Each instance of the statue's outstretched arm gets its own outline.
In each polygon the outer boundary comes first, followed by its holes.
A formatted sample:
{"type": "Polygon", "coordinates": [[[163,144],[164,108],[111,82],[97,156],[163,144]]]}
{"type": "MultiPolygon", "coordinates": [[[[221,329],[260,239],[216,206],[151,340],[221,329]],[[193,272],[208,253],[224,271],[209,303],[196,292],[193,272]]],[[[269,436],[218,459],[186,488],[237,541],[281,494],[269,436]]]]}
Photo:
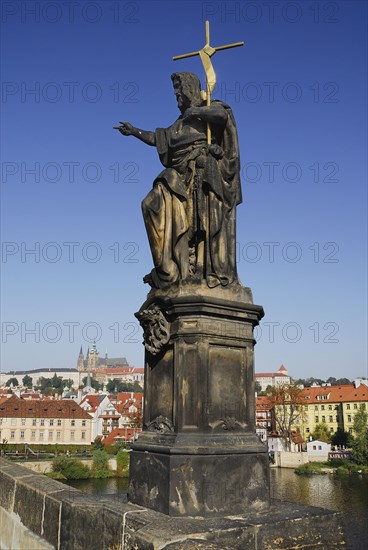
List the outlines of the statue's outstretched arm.
{"type": "Polygon", "coordinates": [[[112,128],[119,130],[122,135],[127,136],[131,135],[139,139],[145,143],[151,146],[156,146],[156,140],[155,133],[150,131],[142,130],[133,126],[133,125],[127,122],[120,121],[120,126],[115,126],[112,128]]]}

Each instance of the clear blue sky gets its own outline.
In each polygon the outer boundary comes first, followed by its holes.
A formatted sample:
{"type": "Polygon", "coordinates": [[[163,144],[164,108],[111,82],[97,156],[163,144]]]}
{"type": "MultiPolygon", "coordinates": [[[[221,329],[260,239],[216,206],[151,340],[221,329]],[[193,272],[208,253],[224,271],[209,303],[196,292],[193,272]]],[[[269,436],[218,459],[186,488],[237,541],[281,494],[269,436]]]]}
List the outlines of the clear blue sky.
{"type": "Polygon", "coordinates": [[[125,357],[136,366],[143,366],[142,335],[134,316],[149,290],[141,279],[153,267],[139,206],[161,168],[156,151],[132,138],[124,138],[111,128],[123,119],[146,129],[169,126],[178,115],[169,75],[175,71],[193,71],[204,79],[199,57],[173,63],[171,56],[202,48],[204,41],[204,19],[209,18],[213,45],[245,40],[245,47],[217,53],[213,59],[219,85],[213,96],[231,103],[237,120],[241,151],[244,202],[238,209],[239,274],[244,285],[252,287],[255,303],[263,305],[266,313],[256,347],[256,371],[273,371],[284,363],[293,377],[367,376],[366,335],[366,73],[367,3],[362,1],[336,2],[216,2],[135,2],[103,1],[66,3],[60,2],[7,2],[2,4],[2,329],[2,371],[48,367],[74,367],[81,343],[84,351],[97,334],[99,352],[125,357]]]}

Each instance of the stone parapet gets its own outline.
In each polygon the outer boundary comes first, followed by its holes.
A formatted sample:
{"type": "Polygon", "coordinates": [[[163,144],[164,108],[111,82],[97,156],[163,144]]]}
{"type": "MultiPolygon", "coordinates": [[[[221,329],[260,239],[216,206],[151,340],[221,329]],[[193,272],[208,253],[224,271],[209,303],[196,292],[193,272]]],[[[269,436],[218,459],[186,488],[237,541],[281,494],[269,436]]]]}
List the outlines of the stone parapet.
{"type": "Polygon", "coordinates": [[[4,459],[0,459],[0,547],[5,550],[9,548],[47,550],[54,548],[58,550],[154,550],[162,549],[191,550],[203,549],[210,550],[230,548],[234,550],[269,550],[314,549],[329,550],[345,547],[342,518],[340,513],[326,510],[278,501],[272,503],[267,512],[213,518],[193,517],[172,517],[128,503],[125,495],[114,501],[107,498],[94,498],[66,485],[38,474],[4,459]]]}

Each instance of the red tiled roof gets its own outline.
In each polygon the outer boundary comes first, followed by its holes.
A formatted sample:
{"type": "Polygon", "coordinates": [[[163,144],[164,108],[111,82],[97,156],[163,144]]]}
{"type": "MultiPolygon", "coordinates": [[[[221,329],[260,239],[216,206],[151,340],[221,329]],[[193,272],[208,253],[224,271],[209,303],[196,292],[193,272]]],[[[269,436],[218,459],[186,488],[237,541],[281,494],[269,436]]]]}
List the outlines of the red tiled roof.
{"type": "Polygon", "coordinates": [[[10,399],[11,396],[10,395],[5,397],[0,397],[0,405],[9,399],[10,399]]]}
{"type": "Polygon", "coordinates": [[[81,405],[87,402],[88,402],[91,407],[93,408],[97,408],[98,406],[104,398],[106,396],[102,396],[98,394],[89,394],[85,396],[84,397],[79,405],[81,405]]]}
{"type": "Polygon", "coordinates": [[[269,400],[268,396],[257,396],[256,399],[256,409],[269,410],[273,409],[272,408],[272,405],[270,401],[269,400]]]}
{"type": "Polygon", "coordinates": [[[78,404],[71,400],[40,400],[34,401],[21,399],[14,395],[0,405],[0,417],[15,418],[61,418],[84,419],[91,419],[90,415],[79,406],[78,404]]]}
{"type": "Polygon", "coordinates": [[[41,395],[37,393],[22,393],[21,396],[21,398],[26,399],[40,399],[41,397],[41,395]]]}
{"type": "Polygon", "coordinates": [[[135,399],[137,401],[142,401],[143,397],[143,393],[141,392],[138,393],[134,392],[119,392],[117,395],[117,401],[125,402],[126,401],[131,399],[135,399]]]}
{"type": "Polygon", "coordinates": [[[113,445],[116,441],[123,440],[129,441],[133,439],[135,434],[142,432],[138,427],[138,429],[128,428],[114,428],[110,433],[104,440],[103,438],[103,444],[108,445],[113,445]]]}
{"type": "Polygon", "coordinates": [[[357,389],[353,384],[349,385],[334,386],[320,387],[315,387],[305,388],[301,391],[306,403],[335,402],[339,402],[368,401],[368,387],[364,385],[360,385],[357,389]]]}

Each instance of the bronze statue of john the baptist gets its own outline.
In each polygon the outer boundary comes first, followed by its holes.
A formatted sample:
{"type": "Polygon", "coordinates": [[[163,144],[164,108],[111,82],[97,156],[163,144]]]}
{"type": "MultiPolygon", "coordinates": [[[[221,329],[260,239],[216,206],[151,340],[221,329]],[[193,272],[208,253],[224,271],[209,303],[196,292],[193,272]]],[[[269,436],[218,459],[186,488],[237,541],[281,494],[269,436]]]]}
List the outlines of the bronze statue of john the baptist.
{"type": "Polygon", "coordinates": [[[240,166],[236,125],[231,108],[222,101],[214,100],[208,105],[202,100],[199,79],[194,73],[178,72],[171,76],[178,106],[181,113],[178,119],[168,128],[158,128],[153,132],[139,129],[127,122],[122,122],[116,128],[125,136],[132,135],[147,144],[156,147],[164,169],[155,179],[151,190],[142,202],[143,215],[155,267],[143,280],[155,288],[166,289],[175,282],[186,281],[198,282],[205,280],[208,287],[227,286],[238,282],[236,266],[236,207],[241,201],[240,166]],[[207,144],[207,124],[211,125],[211,143],[207,144]]]}

